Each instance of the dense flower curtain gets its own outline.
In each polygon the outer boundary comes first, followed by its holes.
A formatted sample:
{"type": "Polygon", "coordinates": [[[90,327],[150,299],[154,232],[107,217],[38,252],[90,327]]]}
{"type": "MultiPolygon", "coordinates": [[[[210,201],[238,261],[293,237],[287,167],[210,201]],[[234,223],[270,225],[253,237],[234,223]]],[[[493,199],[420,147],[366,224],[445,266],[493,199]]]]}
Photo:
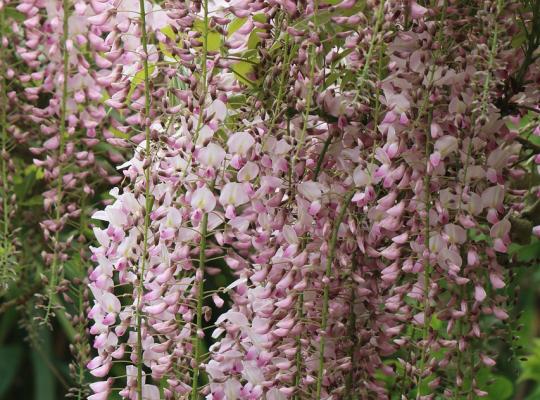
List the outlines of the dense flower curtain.
{"type": "Polygon", "coordinates": [[[496,365],[492,338],[508,335],[512,298],[511,244],[532,233],[540,235],[538,224],[525,213],[540,194],[537,185],[522,183],[538,175],[540,123],[540,1],[382,0],[236,1],[28,0],[4,2],[0,2],[1,53],[0,58],[1,200],[1,278],[5,287],[30,271],[17,271],[17,263],[31,256],[42,261],[35,289],[41,325],[59,317],[73,329],[75,396],[83,398],[251,400],[320,399],[466,399],[486,396],[486,385],[476,379],[479,371],[496,365]],[[17,204],[22,170],[38,179],[37,204],[17,204]],[[40,249],[25,250],[25,236],[39,235],[40,249]]]}

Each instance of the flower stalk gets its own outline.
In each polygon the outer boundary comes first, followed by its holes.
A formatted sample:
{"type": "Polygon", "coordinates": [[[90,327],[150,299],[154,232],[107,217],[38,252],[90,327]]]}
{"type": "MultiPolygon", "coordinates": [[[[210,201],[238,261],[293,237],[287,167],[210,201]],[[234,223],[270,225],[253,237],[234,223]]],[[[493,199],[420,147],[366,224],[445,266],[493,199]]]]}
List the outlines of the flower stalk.
{"type": "MultiPolygon", "coordinates": [[[[62,60],[62,82],[59,119],[59,144],[57,156],[58,166],[58,175],[56,183],[55,219],[58,224],[61,221],[63,208],[62,206],[63,198],[63,164],[65,157],[65,146],[67,138],[66,120],[67,116],[68,88],[68,82],[70,74],[69,67],[69,52],[68,48],[70,5],[69,0],[62,0],[62,11],[63,9],[61,48],[62,60]]],[[[63,228],[60,227],[56,229],[53,244],[53,255],[49,280],[47,304],[44,319],[44,323],[48,323],[52,311],[54,295],[58,281],[58,275],[62,270],[60,235],[63,228]]]]}
{"type": "Polygon", "coordinates": [[[144,286],[145,272],[148,260],[148,245],[150,226],[150,215],[153,205],[153,197],[151,193],[151,166],[152,168],[151,155],[150,114],[151,105],[150,78],[148,59],[148,38],[146,22],[146,17],[145,0],[139,0],[139,5],[141,36],[141,41],[143,52],[142,58],[143,66],[143,79],[145,103],[142,117],[142,121],[145,131],[145,151],[144,158],[146,161],[146,166],[144,170],[144,187],[145,199],[144,216],[143,239],[143,249],[140,262],[141,263],[138,281],[137,294],[136,316],[137,334],[137,342],[136,346],[137,354],[137,379],[136,386],[137,394],[139,399],[143,399],[143,339],[142,335],[143,323],[142,306],[144,291],[144,286]]]}
{"type": "Polygon", "coordinates": [[[9,208],[8,175],[8,168],[6,159],[7,155],[7,112],[8,106],[6,69],[7,56],[4,44],[4,39],[7,30],[6,21],[6,4],[3,3],[0,10],[0,105],[0,121],[1,147],[2,154],[0,155],[1,159],[2,219],[2,259],[0,262],[0,283],[2,290],[7,283],[10,274],[9,269],[8,249],[9,247],[9,208]]]}
{"type": "Polygon", "coordinates": [[[203,312],[204,290],[204,279],[206,260],[207,237],[208,223],[208,213],[205,213],[202,218],[201,222],[200,235],[201,236],[200,243],[197,277],[196,276],[197,286],[196,324],[196,331],[193,337],[193,345],[195,353],[194,358],[194,362],[192,383],[191,400],[199,400],[199,376],[201,372],[200,365],[202,361],[202,347],[200,341],[199,333],[203,331],[203,312]]]}
{"type": "Polygon", "coordinates": [[[324,278],[328,281],[324,283],[323,290],[323,301],[321,313],[321,323],[320,327],[321,331],[318,353],[319,358],[318,363],[316,386],[316,398],[321,398],[322,383],[324,368],[324,353],[325,349],[328,324],[329,291],[330,287],[329,280],[331,279],[333,262],[336,252],[336,248],[338,241],[338,235],[340,226],[343,221],[354,193],[353,189],[346,194],[341,206],[341,209],[334,223],[328,249],[328,254],[326,260],[324,278]]]}

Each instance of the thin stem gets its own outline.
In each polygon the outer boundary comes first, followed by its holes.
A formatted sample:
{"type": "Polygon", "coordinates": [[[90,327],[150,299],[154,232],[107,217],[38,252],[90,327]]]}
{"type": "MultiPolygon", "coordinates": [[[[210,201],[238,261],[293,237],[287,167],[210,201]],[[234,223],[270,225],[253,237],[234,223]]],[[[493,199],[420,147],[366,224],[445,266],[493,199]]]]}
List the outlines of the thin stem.
{"type": "MultiPolygon", "coordinates": [[[[310,64],[310,84],[306,100],[306,104],[301,135],[297,151],[291,160],[291,167],[290,169],[291,175],[294,170],[294,166],[299,153],[303,146],[307,129],[309,114],[311,110],[311,103],[313,95],[315,65],[317,61],[315,57],[314,44],[309,49],[308,59],[310,64]]],[[[301,341],[302,337],[300,332],[295,338],[296,346],[295,362],[296,366],[294,381],[297,392],[295,395],[295,400],[299,400],[300,386],[302,378],[302,345],[301,341]]],[[[302,291],[298,296],[296,304],[296,309],[299,321],[304,320],[304,292],[302,291]]],[[[318,0],[314,1],[314,24],[317,35],[318,33],[318,20],[317,16],[319,5],[318,0]]],[[[319,158],[317,165],[318,170],[314,177],[314,181],[317,181],[319,172],[324,158],[324,154],[328,148],[325,142],[325,147],[322,154],[319,158]]],[[[307,239],[302,242],[302,247],[305,247],[307,239]]],[[[292,177],[289,182],[292,184],[292,177]]],[[[290,124],[290,119],[287,123],[290,124]]]]}
{"type": "MultiPolygon", "coordinates": [[[[489,72],[493,70],[497,48],[498,29],[499,27],[496,22],[494,25],[492,40],[488,62],[487,74],[486,74],[483,86],[480,110],[480,117],[487,115],[487,104],[489,97],[489,91],[492,74],[489,72]]],[[[470,161],[472,153],[474,135],[476,131],[473,131],[473,135],[469,140],[467,148],[467,153],[464,167],[463,182],[464,188],[467,184],[467,178],[470,161]]],[[[502,1],[498,0],[497,7],[497,14],[494,18],[495,22],[502,9],[502,1]]],[[[461,211],[463,193],[460,194],[458,201],[458,216],[461,211]]]]}
{"type": "MultiPolygon", "coordinates": [[[[208,51],[209,21],[208,0],[204,0],[203,3],[203,33],[202,31],[203,44],[201,66],[201,78],[203,86],[202,94],[199,100],[199,114],[196,128],[193,140],[193,145],[196,146],[201,128],[203,127],[203,117],[208,89],[207,77],[208,73],[207,69],[208,51]]],[[[181,178],[185,178],[193,157],[193,153],[190,153],[187,162],[187,164],[181,178]]]]}
{"type": "MultiPolygon", "coordinates": [[[[69,0],[62,0],[63,14],[63,28],[61,48],[63,63],[63,70],[62,95],[60,105],[59,138],[59,146],[57,155],[58,161],[58,175],[56,185],[56,197],[55,220],[60,222],[61,216],[61,206],[63,198],[63,175],[62,160],[65,156],[65,143],[67,134],[66,129],[67,106],[68,90],[69,68],[69,53],[67,48],[67,44],[69,31],[69,0]]],[[[48,288],[49,295],[44,321],[47,322],[50,316],[52,309],[52,299],[56,284],[58,280],[58,269],[60,261],[59,253],[60,228],[55,231],[53,246],[54,245],[50,281],[48,288]]]]}
{"type": "Polygon", "coordinates": [[[306,135],[309,116],[311,111],[313,94],[314,84],[314,76],[316,60],[315,57],[314,45],[311,45],[309,51],[308,59],[310,68],[309,73],[309,84],[307,93],[306,98],[306,102],[302,129],[300,133],[300,137],[298,141],[298,146],[294,156],[291,162],[291,169],[294,170],[295,163],[305,143],[305,137],[306,135]]]}
{"type": "MultiPolygon", "coordinates": [[[[321,328],[321,334],[319,346],[319,361],[316,388],[316,398],[321,399],[322,379],[324,368],[325,335],[327,334],[326,330],[328,326],[329,291],[329,282],[324,283],[321,328]]],[[[332,234],[329,245],[329,252],[326,261],[326,265],[324,277],[329,280],[331,275],[333,262],[335,255],[338,236],[339,228],[344,218],[350,202],[354,194],[354,190],[350,190],[347,194],[342,204],[341,210],[337,217],[333,226],[332,234]]]]}
{"type": "MultiPolygon", "coordinates": [[[[424,316],[424,320],[422,328],[422,345],[420,361],[418,370],[420,372],[417,384],[417,390],[416,399],[420,398],[421,387],[423,370],[427,351],[427,340],[429,332],[429,285],[431,277],[431,270],[429,248],[429,237],[430,233],[429,226],[430,222],[429,218],[431,195],[429,187],[431,183],[428,170],[424,177],[424,201],[426,209],[426,216],[424,222],[425,227],[424,236],[424,246],[428,255],[424,259],[424,302],[422,306],[424,316]]],[[[435,71],[435,62],[430,67],[427,89],[424,93],[423,100],[416,119],[412,127],[416,127],[420,120],[423,116],[429,102],[429,92],[432,87],[435,71]]],[[[442,44],[443,33],[442,24],[446,17],[448,0],[444,0],[443,7],[439,20],[439,30],[437,34],[437,42],[442,44]]],[[[429,162],[429,157],[431,150],[430,134],[428,129],[426,136],[426,140],[424,154],[426,165],[426,169],[429,162]]],[[[432,124],[433,108],[428,111],[428,127],[432,124]]],[[[436,52],[433,59],[437,61],[444,46],[441,46],[436,52]]],[[[405,389],[407,374],[405,367],[402,394],[405,389]]],[[[414,331],[412,337],[414,339],[415,333],[414,331]]]]}
{"type": "MultiPolygon", "coordinates": [[[[153,199],[151,193],[151,185],[150,176],[151,162],[147,162],[147,165],[144,171],[145,183],[145,209],[143,239],[143,253],[141,259],[141,267],[138,281],[137,294],[136,320],[137,328],[137,341],[136,345],[137,355],[137,392],[139,400],[143,398],[143,364],[142,327],[143,326],[141,309],[144,291],[144,277],[148,253],[148,236],[150,224],[150,214],[153,203],[153,199]]],[[[146,21],[145,0],[139,0],[139,6],[141,30],[141,39],[143,50],[144,91],[145,102],[143,123],[145,127],[145,158],[148,160],[151,155],[151,142],[149,122],[151,102],[150,93],[148,54],[148,39],[146,25],[146,21]]]]}
{"type": "Polygon", "coordinates": [[[195,363],[193,371],[192,387],[191,400],[199,400],[199,380],[201,357],[201,347],[199,343],[199,334],[202,330],[203,320],[204,275],[206,261],[206,257],[205,253],[206,249],[206,237],[208,226],[208,213],[204,213],[201,223],[201,235],[198,270],[197,285],[197,297],[196,320],[197,329],[195,334],[193,337],[193,345],[195,349],[195,363]]]}
{"type": "MultiPolygon", "coordinates": [[[[199,255],[199,261],[197,283],[196,330],[195,334],[192,339],[195,350],[195,356],[192,381],[191,400],[199,400],[199,376],[201,372],[200,365],[202,361],[201,346],[199,332],[202,332],[203,318],[204,284],[204,275],[206,260],[206,250],[208,223],[208,214],[205,213],[201,221],[200,235],[201,235],[199,255]]],[[[208,0],[203,0],[203,43],[202,66],[201,64],[202,73],[203,93],[200,102],[201,106],[197,126],[194,143],[196,144],[199,132],[202,126],[203,116],[203,107],[205,103],[208,87],[207,80],[208,34],[209,17],[208,12],[208,0]]]]}
{"type": "MultiPolygon", "coordinates": [[[[351,345],[349,349],[349,354],[351,365],[350,369],[345,381],[345,392],[344,399],[348,400],[352,400],[355,392],[354,377],[354,370],[355,357],[354,359],[356,344],[356,314],[354,306],[355,306],[355,286],[351,285],[350,293],[349,314],[349,322],[347,331],[350,342],[351,340],[351,345]]],[[[355,261],[353,260],[351,268],[351,281],[354,271],[355,273],[355,261]]]]}
{"type": "Polygon", "coordinates": [[[284,90],[286,74],[289,72],[289,67],[293,52],[289,48],[289,35],[285,35],[285,47],[287,51],[284,60],[287,61],[283,63],[282,70],[280,76],[280,82],[276,99],[273,103],[273,107],[275,112],[269,125],[269,131],[271,131],[280,112],[280,109],[284,94],[284,90]]]}
{"type": "Polygon", "coordinates": [[[329,135],[327,139],[325,141],[321,152],[318,158],[315,170],[314,171],[313,181],[317,181],[322,165],[324,161],[324,158],[327,152],[332,140],[332,135],[329,135]]]}
{"type": "Polygon", "coordinates": [[[2,145],[1,164],[2,171],[1,176],[3,216],[2,226],[3,230],[2,234],[3,246],[3,259],[0,263],[0,283],[3,285],[7,284],[7,278],[9,273],[8,268],[8,253],[9,243],[8,239],[9,229],[9,210],[7,183],[8,176],[7,171],[6,155],[7,139],[7,114],[8,100],[6,90],[7,79],[6,78],[6,54],[3,43],[3,39],[6,27],[5,14],[6,5],[5,3],[0,11],[0,85],[1,89],[0,98],[0,125],[2,145]]]}
{"type": "MultiPolygon", "coordinates": [[[[458,377],[463,373],[462,368],[462,351],[460,351],[458,346],[457,352],[456,371],[456,377],[458,377]]],[[[456,321],[456,326],[458,333],[458,337],[461,338],[464,333],[464,323],[461,318],[456,321]]],[[[459,400],[459,388],[456,387],[456,390],[454,394],[454,400],[459,400]]],[[[461,298],[463,298],[465,294],[464,286],[461,286],[460,290],[461,298]]]]}
{"type": "MultiPolygon", "coordinates": [[[[302,376],[302,347],[301,338],[302,338],[301,333],[296,336],[295,340],[296,350],[295,359],[296,369],[294,379],[294,384],[299,393],[300,387],[302,376]]],[[[297,312],[299,322],[303,322],[304,310],[304,292],[302,291],[299,295],[297,300],[296,307],[296,314],[297,312]]],[[[295,400],[299,400],[300,398],[297,392],[295,395],[295,400]]]]}
{"type": "MultiPolygon", "coordinates": [[[[431,274],[430,253],[429,243],[430,235],[430,220],[431,198],[431,192],[430,188],[431,182],[431,176],[427,170],[424,179],[424,199],[425,209],[424,232],[424,247],[427,253],[424,259],[424,300],[423,307],[424,319],[423,324],[421,354],[419,362],[419,375],[417,385],[417,391],[416,398],[419,399],[421,395],[421,387],[423,375],[423,370],[428,346],[427,343],[429,334],[430,318],[430,307],[429,290],[431,274]]],[[[425,154],[426,166],[429,162],[429,157],[431,150],[431,145],[430,134],[428,131],[426,135],[425,154]]],[[[432,110],[430,110],[428,118],[428,126],[431,126],[432,114],[432,110]]]]}
{"type": "Polygon", "coordinates": [[[377,38],[378,34],[383,22],[385,1],[381,1],[377,10],[376,18],[376,22],[369,47],[366,55],[364,65],[360,77],[360,81],[356,90],[355,98],[354,100],[356,101],[362,89],[367,77],[369,70],[374,49],[377,42],[377,38]]]}

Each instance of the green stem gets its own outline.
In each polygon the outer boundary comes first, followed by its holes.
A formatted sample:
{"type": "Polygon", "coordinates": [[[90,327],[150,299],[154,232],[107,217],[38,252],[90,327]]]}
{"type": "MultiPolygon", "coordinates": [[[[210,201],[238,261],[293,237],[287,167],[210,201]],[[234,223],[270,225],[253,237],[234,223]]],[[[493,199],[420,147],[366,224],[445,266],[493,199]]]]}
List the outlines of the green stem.
{"type": "MultiPolygon", "coordinates": [[[[531,6],[533,14],[532,19],[532,29],[530,34],[526,32],[527,34],[528,43],[523,63],[518,71],[518,73],[515,80],[517,89],[521,90],[525,76],[530,66],[539,56],[534,57],[534,54],[540,44],[540,1],[536,0],[533,6],[532,1],[531,6]]],[[[502,5],[502,1],[497,1],[497,15],[500,13],[502,5]]]]}
{"type": "MultiPolygon", "coordinates": [[[[310,45],[308,58],[310,65],[310,83],[306,100],[306,106],[303,118],[303,124],[298,148],[291,160],[291,164],[290,173],[291,173],[290,184],[292,184],[292,175],[296,160],[304,144],[305,139],[305,135],[307,131],[308,120],[311,109],[311,103],[313,95],[315,66],[316,62],[314,45],[310,45]]],[[[300,400],[300,386],[302,378],[302,352],[301,333],[295,338],[296,346],[295,362],[296,368],[294,379],[295,385],[297,391],[294,398],[296,400],[300,400]]],[[[297,298],[296,309],[299,321],[304,318],[304,294],[302,291],[297,298]]],[[[313,181],[317,181],[319,172],[324,158],[324,154],[328,148],[325,142],[325,148],[319,158],[317,165],[318,169],[313,181]]],[[[314,19],[314,23],[317,34],[318,32],[318,21],[317,17],[318,7],[318,0],[315,0],[314,19]]],[[[303,242],[303,249],[307,243],[303,242]]],[[[289,54],[292,55],[292,50],[289,54]]]]}
{"type": "MultiPolygon", "coordinates": [[[[423,370],[427,351],[427,341],[430,323],[429,316],[429,288],[431,269],[429,258],[429,237],[430,233],[429,228],[429,215],[431,198],[431,194],[429,189],[430,183],[430,177],[426,170],[424,178],[424,201],[426,209],[426,216],[424,222],[425,227],[424,236],[424,246],[428,254],[425,259],[424,272],[424,301],[422,305],[422,310],[424,313],[424,321],[422,331],[422,347],[419,368],[419,376],[416,387],[416,399],[420,397],[423,370]]],[[[429,104],[429,94],[434,80],[435,68],[435,62],[430,67],[427,89],[424,93],[422,102],[417,117],[413,123],[411,129],[417,127],[420,120],[429,104]]],[[[439,25],[439,30],[437,34],[437,42],[442,44],[443,35],[442,24],[446,18],[448,0],[444,0],[443,7],[438,23],[439,25]]],[[[426,169],[429,162],[429,157],[431,150],[429,127],[426,135],[425,152],[426,169]]],[[[434,54],[434,60],[438,60],[443,50],[443,45],[434,54]]],[[[406,383],[407,374],[405,365],[403,388],[402,386],[402,393],[406,388],[406,383]]],[[[431,125],[433,109],[428,112],[428,127],[431,125]]],[[[414,342],[416,332],[414,330],[411,339],[414,342]]]]}
{"type": "Polygon", "coordinates": [[[208,222],[208,215],[206,212],[203,216],[201,223],[201,237],[199,255],[198,275],[197,288],[196,322],[197,326],[196,332],[192,339],[195,350],[195,364],[193,370],[192,388],[191,399],[194,400],[199,400],[199,384],[200,364],[202,360],[201,347],[199,341],[199,332],[201,332],[203,327],[203,312],[204,290],[204,275],[206,260],[206,250],[208,222]]]}
{"type": "MultiPolygon", "coordinates": [[[[458,346],[457,350],[456,373],[456,378],[463,374],[462,367],[462,351],[460,351],[458,346]]],[[[464,325],[461,318],[456,321],[456,328],[458,332],[458,338],[462,337],[464,333],[463,331],[464,325]]],[[[459,400],[460,393],[459,392],[459,387],[456,387],[456,390],[454,394],[454,400],[459,400]]],[[[461,286],[460,290],[461,298],[463,298],[465,294],[464,286],[461,286]]]]}
{"type": "MultiPolygon", "coordinates": [[[[327,334],[326,330],[328,326],[329,289],[329,283],[325,283],[323,291],[323,299],[321,325],[321,334],[319,346],[319,361],[316,385],[316,399],[320,399],[324,366],[325,335],[327,334]]],[[[329,245],[328,255],[326,261],[326,265],[324,277],[328,280],[331,276],[333,261],[336,251],[339,228],[344,218],[350,202],[354,194],[354,190],[350,190],[347,194],[342,204],[341,210],[334,223],[331,237],[329,245]]]]}
{"type": "MultiPolygon", "coordinates": [[[[67,134],[66,129],[67,106],[68,90],[69,68],[69,53],[67,47],[67,43],[69,31],[69,0],[62,0],[63,16],[63,27],[61,48],[63,63],[63,71],[62,94],[60,105],[59,138],[59,146],[57,155],[58,163],[58,176],[56,184],[56,196],[55,219],[58,223],[61,219],[61,206],[63,198],[63,175],[62,160],[65,156],[65,143],[67,134]]],[[[53,251],[53,258],[51,268],[51,272],[48,289],[49,295],[44,321],[48,322],[52,309],[52,299],[58,279],[58,270],[61,265],[61,261],[59,255],[59,250],[60,234],[61,228],[57,228],[54,236],[53,251]]]]}
{"type": "MultiPolygon", "coordinates": [[[[201,67],[201,78],[203,85],[203,89],[199,106],[199,116],[193,140],[193,145],[196,146],[200,131],[203,125],[203,117],[208,90],[207,77],[208,73],[207,69],[208,51],[209,21],[208,0],[203,0],[203,30],[202,34],[203,38],[203,43],[201,67]]],[[[187,162],[187,164],[181,178],[185,178],[193,157],[193,153],[190,153],[187,162]]]]}
{"type": "Polygon", "coordinates": [[[284,94],[285,79],[286,75],[289,71],[290,62],[293,52],[289,48],[289,35],[286,35],[285,38],[285,46],[284,46],[287,51],[283,64],[282,69],[280,76],[280,82],[276,99],[273,103],[273,108],[275,112],[269,125],[269,132],[271,131],[280,112],[280,109],[284,94]]]}
{"type": "MultiPolygon", "coordinates": [[[[198,269],[199,279],[197,282],[197,295],[196,322],[197,326],[195,334],[192,339],[195,355],[192,381],[191,400],[199,400],[199,377],[201,373],[200,366],[202,359],[201,343],[198,334],[202,331],[203,319],[204,283],[204,273],[206,261],[206,247],[208,224],[208,214],[205,213],[201,221],[201,236],[199,256],[199,264],[198,269]]],[[[201,77],[203,85],[203,91],[200,103],[200,111],[196,131],[194,138],[194,144],[196,144],[200,130],[202,127],[204,106],[206,99],[208,87],[207,80],[208,37],[209,14],[208,7],[208,0],[203,0],[203,51],[201,64],[201,77]]],[[[192,154],[190,154],[188,164],[192,158],[192,154]]]]}
{"type": "MultiPolygon", "coordinates": [[[[424,194],[425,214],[426,212],[424,223],[424,244],[427,254],[424,259],[424,299],[423,308],[424,318],[422,334],[422,346],[419,367],[419,374],[417,386],[417,393],[416,398],[419,399],[421,394],[421,387],[423,375],[423,371],[428,345],[427,347],[427,342],[429,334],[430,318],[430,308],[429,289],[431,274],[430,253],[429,243],[430,235],[430,220],[431,198],[431,192],[430,188],[431,180],[430,174],[426,171],[424,178],[424,194]]],[[[429,131],[426,135],[425,154],[426,166],[429,161],[429,157],[431,150],[431,143],[429,131]]],[[[431,126],[432,114],[432,110],[430,110],[428,117],[428,126],[431,126]]]]}
{"type": "Polygon", "coordinates": [[[295,163],[298,156],[303,147],[305,142],[305,138],[307,130],[308,120],[311,110],[314,85],[314,74],[316,61],[315,56],[315,52],[312,44],[309,50],[309,54],[308,58],[310,66],[309,77],[309,82],[308,91],[306,97],[306,102],[304,115],[303,119],[304,121],[298,142],[298,146],[294,156],[291,162],[291,169],[294,170],[295,163]]]}
{"type": "MultiPolygon", "coordinates": [[[[297,391],[294,398],[296,400],[300,400],[300,387],[302,376],[302,347],[301,338],[302,338],[301,333],[296,336],[295,340],[296,350],[295,359],[296,369],[294,379],[294,384],[297,391]]],[[[304,294],[305,293],[301,292],[298,297],[296,307],[296,312],[298,316],[299,321],[303,320],[304,310],[304,294]]]]}
{"type": "Polygon", "coordinates": [[[359,95],[363,88],[363,86],[366,81],[369,70],[371,64],[371,60],[375,46],[377,42],[379,32],[382,25],[384,14],[384,9],[385,1],[381,1],[377,10],[376,21],[370,44],[365,58],[365,62],[360,76],[360,81],[359,81],[354,100],[356,101],[359,95]]]}
{"type": "MultiPolygon", "coordinates": [[[[355,287],[352,283],[350,291],[349,317],[348,332],[349,340],[351,341],[351,345],[349,350],[349,354],[351,365],[349,373],[345,379],[345,392],[344,399],[348,400],[352,400],[355,392],[354,383],[354,367],[355,359],[354,359],[356,344],[356,315],[354,307],[355,303],[355,287]]],[[[352,275],[355,270],[354,259],[351,269],[351,280],[353,283],[352,275]]]]}
{"type": "Polygon", "coordinates": [[[332,140],[332,136],[329,134],[328,138],[325,141],[320,155],[319,155],[314,173],[313,180],[316,181],[318,180],[318,177],[321,170],[322,165],[324,161],[324,158],[327,152],[332,140]]]}
{"type": "MultiPolygon", "coordinates": [[[[481,117],[486,115],[487,111],[490,84],[492,75],[491,72],[493,68],[495,60],[495,54],[497,50],[498,29],[499,27],[496,20],[502,9],[502,0],[498,0],[497,5],[497,15],[494,17],[495,21],[493,32],[492,40],[488,62],[488,67],[483,86],[480,113],[481,117]]],[[[473,131],[473,135],[470,139],[467,148],[467,153],[464,168],[463,181],[463,185],[467,186],[467,180],[468,170],[472,153],[474,135],[475,131],[473,131]]],[[[460,194],[458,201],[458,215],[460,214],[462,206],[462,194],[460,194]]]]}
{"type": "Polygon", "coordinates": [[[4,31],[6,27],[5,14],[6,5],[5,3],[0,11],[0,85],[1,89],[0,98],[0,125],[2,145],[1,164],[2,174],[1,172],[2,186],[3,220],[2,223],[3,229],[2,236],[3,244],[2,261],[0,261],[0,284],[7,284],[7,279],[9,274],[8,267],[8,253],[9,243],[8,239],[9,229],[9,209],[7,183],[8,177],[5,156],[7,149],[7,112],[8,102],[6,84],[7,86],[6,71],[6,56],[3,44],[4,31]]]}
{"type": "MultiPolygon", "coordinates": [[[[153,199],[151,193],[151,183],[150,176],[151,162],[147,162],[147,165],[144,171],[145,183],[145,208],[144,219],[143,242],[143,253],[141,259],[141,267],[138,281],[137,294],[136,322],[137,326],[137,341],[136,345],[137,359],[137,392],[139,400],[143,398],[143,370],[142,325],[143,327],[141,308],[144,291],[144,277],[148,253],[148,236],[150,224],[150,215],[153,203],[153,199]]],[[[151,141],[149,124],[147,120],[150,116],[151,98],[149,76],[148,51],[148,39],[146,25],[146,21],[145,0],[139,0],[139,6],[141,30],[141,39],[143,50],[144,91],[145,99],[144,115],[143,122],[145,126],[145,157],[148,161],[151,156],[151,141]]]]}
{"type": "MultiPolygon", "coordinates": [[[[360,80],[357,90],[357,96],[363,87],[370,67],[372,57],[377,41],[377,35],[382,24],[384,7],[385,2],[381,1],[377,10],[375,27],[371,41],[366,56],[364,67],[361,73],[360,80]]],[[[344,205],[335,223],[330,244],[329,255],[326,265],[325,277],[329,278],[333,261],[337,239],[338,230],[348,205],[354,194],[352,190],[347,196],[345,200],[344,205]]],[[[325,337],[321,335],[321,340],[319,346],[319,362],[316,391],[318,399],[320,397],[322,382],[322,377],[324,366],[324,359],[325,337]]],[[[325,284],[323,295],[323,304],[321,330],[326,331],[328,319],[329,288],[328,284],[325,284]]],[[[327,151],[331,143],[332,138],[330,135],[324,143],[322,151],[318,158],[314,174],[314,180],[317,181],[327,151]]],[[[350,392],[352,385],[352,375],[346,380],[346,393],[350,392]]],[[[354,324],[356,323],[354,318],[354,324]]]]}

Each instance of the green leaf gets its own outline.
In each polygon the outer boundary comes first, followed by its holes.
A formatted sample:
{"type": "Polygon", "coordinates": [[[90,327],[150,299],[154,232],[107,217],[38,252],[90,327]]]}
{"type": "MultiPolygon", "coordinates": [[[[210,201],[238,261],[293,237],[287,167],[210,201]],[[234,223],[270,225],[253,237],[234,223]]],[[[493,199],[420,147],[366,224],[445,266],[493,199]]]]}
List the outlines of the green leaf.
{"type": "MultiPolygon", "coordinates": [[[[2,344],[10,332],[13,326],[18,320],[18,313],[14,308],[10,308],[3,314],[0,320],[0,344],[2,344]]],[[[0,355],[0,364],[2,359],[0,355]]]]}
{"type": "Polygon", "coordinates": [[[507,378],[503,376],[491,376],[496,380],[487,387],[488,399],[493,400],[504,400],[508,399],[512,396],[514,389],[512,382],[507,378]]]}
{"type": "Polygon", "coordinates": [[[523,32],[518,35],[514,37],[513,38],[511,41],[511,47],[515,49],[520,47],[526,42],[527,38],[524,32],[523,32]]]}
{"type": "Polygon", "coordinates": [[[18,199],[23,200],[27,198],[27,196],[32,190],[37,180],[43,178],[43,169],[36,166],[32,164],[27,166],[24,170],[23,174],[20,174],[15,177],[14,186],[14,190],[16,194],[18,199]]]}
{"type": "Polygon", "coordinates": [[[443,325],[441,320],[436,317],[438,316],[434,315],[433,315],[431,319],[430,325],[434,330],[438,331],[443,325]]]}
{"type": "Polygon", "coordinates": [[[246,96],[244,95],[236,95],[229,97],[229,98],[227,102],[227,106],[233,109],[237,109],[241,107],[245,104],[246,104],[246,96]]]}
{"type": "Polygon", "coordinates": [[[236,18],[230,23],[229,24],[227,30],[227,36],[229,37],[241,28],[247,20],[247,18],[236,18]]]}
{"type": "Polygon", "coordinates": [[[347,49],[342,51],[341,51],[337,57],[332,61],[332,65],[336,65],[339,61],[351,54],[354,49],[347,49]]]}
{"type": "Polygon", "coordinates": [[[329,74],[325,79],[325,88],[327,88],[336,82],[339,76],[338,73],[334,73],[336,72],[329,74]]]}
{"type": "Polygon", "coordinates": [[[511,244],[509,250],[509,254],[516,254],[518,262],[528,262],[532,261],[536,259],[540,259],[540,240],[534,237],[530,244],[524,245],[511,244]]]}
{"type": "Polygon", "coordinates": [[[41,328],[39,338],[40,342],[36,344],[36,348],[33,349],[31,356],[33,368],[34,384],[34,400],[56,400],[56,380],[52,371],[50,363],[52,353],[51,342],[51,335],[49,330],[41,328]]]}
{"type": "MultiPolygon", "coordinates": [[[[144,82],[145,74],[144,68],[143,68],[137,72],[134,76],[131,82],[131,86],[126,101],[130,100],[133,93],[137,87],[138,86],[144,82]]],[[[150,64],[148,67],[148,75],[151,76],[155,68],[155,64],[150,64]]]]}
{"type": "Polygon", "coordinates": [[[110,132],[114,134],[114,136],[125,139],[129,139],[129,134],[124,133],[117,129],[111,126],[109,129],[110,132]]]}
{"type": "Polygon", "coordinates": [[[535,390],[529,395],[526,398],[526,400],[540,400],[540,386],[537,386],[535,390]]]}
{"type": "Polygon", "coordinates": [[[250,63],[242,61],[236,64],[231,68],[234,73],[240,82],[244,83],[251,86],[253,85],[253,82],[249,79],[248,75],[253,71],[253,65],[250,63]]]}
{"type": "Polygon", "coordinates": [[[248,39],[248,49],[255,49],[257,46],[261,41],[260,37],[257,34],[257,32],[262,31],[259,29],[254,29],[250,34],[249,38],[248,39]]]}
{"type": "Polygon", "coordinates": [[[16,10],[15,8],[7,7],[5,11],[5,14],[8,19],[10,19],[10,18],[18,22],[21,22],[25,20],[26,18],[24,14],[16,10]]]}
{"type": "MultiPolygon", "coordinates": [[[[214,30],[208,29],[208,42],[207,51],[217,51],[221,48],[222,42],[222,37],[219,33],[214,30]]],[[[203,34],[204,30],[204,21],[199,19],[194,22],[194,29],[203,34]]],[[[202,38],[199,39],[202,41],[202,38]]]]}
{"type": "Polygon", "coordinates": [[[36,195],[25,201],[21,203],[23,206],[27,207],[31,207],[36,206],[43,205],[43,197],[40,193],[39,195],[36,195]]]}
{"type": "Polygon", "coordinates": [[[534,339],[532,346],[532,350],[530,354],[525,361],[521,361],[522,373],[518,380],[519,382],[524,381],[530,379],[540,383],[540,339],[534,339]]]}
{"type": "MultiPolygon", "coordinates": [[[[339,8],[335,8],[330,11],[325,10],[323,11],[319,11],[316,16],[316,19],[319,26],[329,23],[331,23],[331,18],[339,16],[350,16],[355,14],[363,9],[364,5],[359,3],[351,8],[347,9],[339,8]]],[[[308,16],[310,17],[298,20],[293,26],[297,29],[303,30],[304,29],[309,29],[309,23],[314,21],[315,19],[313,15],[308,16]]]]}
{"type": "Polygon", "coordinates": [[[165,56],[170,58],[173,59],[175,58],[173,54],[169,51],[168,50],[165,44],[161,42],[159,42],[159,48],[162,54],[166,55],[165,56]]]}
{"type": "Polygon", "coordinates": [[[162,33],[173,41],[176,40],[176,36],[171,26],[169,25],[168,25],[161,29],[161,31],[162,33]]]}
{"type": "Polygon", "coordinates": [[[347,84],[354,81],[355,75],[352,71],[347,71],[342,78],[340,87],[343,91],[346,88],[347,84]]]}
{"type": "Polygon", "coordinates": [[[220,34],[216,32],[212,31],[208,33],[208,43],[207,50],[210,51],[218,51],[221,47],[222,42],[222,38],[220,34]]]}
{"type": "Polygon", "coordinates": [[[11,385],[14,378],[17,374],[22,358],[22,347],[19,345],[12,345],[0,347],[0,398],[8,391],[11,385]]]}
{"type": "Polygon", "coordinates": [[[256,14],[253,16],[253,20],[257,22],[264,23],[268,22],[267,21],[267,18],[266,14],[260,13],[261,14],[256,14]]]}

